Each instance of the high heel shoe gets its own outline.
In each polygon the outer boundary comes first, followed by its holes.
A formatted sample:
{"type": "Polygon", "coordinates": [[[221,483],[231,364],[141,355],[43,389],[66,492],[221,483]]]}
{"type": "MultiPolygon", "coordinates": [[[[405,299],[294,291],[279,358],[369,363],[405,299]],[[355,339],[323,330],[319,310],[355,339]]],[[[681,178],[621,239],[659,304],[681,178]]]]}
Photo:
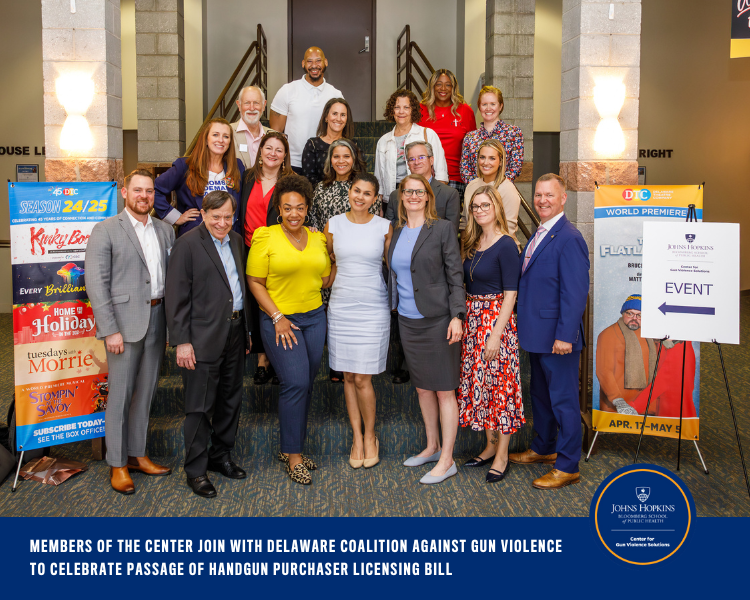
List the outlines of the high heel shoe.
{"type": "Polygon", "coordinates": [[[352,459],[353,445],[350,451],[349,462],[349,463],[351,467],[355,469],[359,468],[363,466],[365,462],[365,459],[352,459]]]}
{"type": "Polygon", "coordinates": [[[365,458],[362,465],[366,468],[371,468],[378,464],[380,460],[379,457],[379,441],[376,437],[376,457],[372,458],[365,458]]]}

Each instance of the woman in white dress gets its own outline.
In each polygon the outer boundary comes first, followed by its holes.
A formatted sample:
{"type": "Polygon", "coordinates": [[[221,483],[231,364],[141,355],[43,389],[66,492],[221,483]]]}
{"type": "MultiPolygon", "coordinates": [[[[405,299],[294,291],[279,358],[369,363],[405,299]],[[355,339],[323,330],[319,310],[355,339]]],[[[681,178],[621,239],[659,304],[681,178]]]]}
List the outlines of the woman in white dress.
{"type": "Polygon", "coordinates": [[[328,311],[328,343],[330,368],[344,372],[344,390],[347,409],[353,431],[353,442],[349,462],[352,468],[372,467],[379,463],[379,443],[375,435],[376,400],[371,376],[385,371],[389,339],[390,315],[387,298],[387,291],[382,272],[382,260],[387,254],[392,232],[391,222],[368,212],[379,194],[379,183],[373,175],[363,172],[354,176],[349,193],[350,211],[331,217],[324,229],[329,252],[335,256],[337,272],[332,288],[328,311]]]}

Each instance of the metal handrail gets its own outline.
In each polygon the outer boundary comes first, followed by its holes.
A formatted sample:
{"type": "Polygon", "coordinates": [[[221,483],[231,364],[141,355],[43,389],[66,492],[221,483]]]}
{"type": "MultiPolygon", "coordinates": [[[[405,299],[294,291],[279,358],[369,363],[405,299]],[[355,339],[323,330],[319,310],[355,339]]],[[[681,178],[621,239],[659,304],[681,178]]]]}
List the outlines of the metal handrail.
{"type": "MultiPolygon", "coordinates": [[[[239,112],[234,101],[234,95],[244,86],[251,74],[255,73],[249,84],[260,87],[267,96],[267,39],[262,25],[258,23],[256,31],[256,39],[250,45],[227,82],[216,101],[206,116],[203,123],[194,137],[187,150],[186,155],[190,154],[194,148],[201,130],[205,124],[215,117],[218,110],[218,115],[232,122],[239,116],[239,112]],[[254,51],[254,59],[245,67],[246,63],[254,51]],[[244,68],[244,74],[238,82],[238,77],[244,68]],[[232,95],[228,93],[232,90],[232,95]]],[[[267,119],[267,108],[263,112],[263,117],[267,119]]]]}
{"type": "Polygon", "coordinates": [[[423,82],[425,87],[429,81],[429,76],[426,76],[413,56],[414,52],[419,56],[424,64],[424,66],[431,76],[434,71],[434,69],[417,43],[411,40],[410,25],[407,24],[397,38],[396,61],[397,89],[405,89],[416,92],[419,97],[422,97],[423,90],[413,75],[413,70],[416,71],[423,82]],[[405,72],[402,79],[402,72],[405,72]]]}

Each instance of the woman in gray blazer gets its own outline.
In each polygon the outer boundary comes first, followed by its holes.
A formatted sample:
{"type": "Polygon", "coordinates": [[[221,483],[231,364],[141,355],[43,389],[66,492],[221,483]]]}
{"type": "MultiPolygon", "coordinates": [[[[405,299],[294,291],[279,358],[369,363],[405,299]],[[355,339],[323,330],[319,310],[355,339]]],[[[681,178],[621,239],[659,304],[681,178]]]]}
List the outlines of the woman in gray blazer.
{"type": "Polygon", "coordinates": [[[438,483],[457,473],[452,454],[458,427],[458,412],[455,391],[459,384],[462,323],[465,318],[465,294],[459,245],[453,225],[437,217],[433,192],[423,176],[410,173],[400,183],[399,226],[394,231],[388,254],[389,276],[388,289],[391,308],[397,310],[403,348],[411,378],[418,394],[426,431],[427,447],[419,454],[408,459],[403,465],[416,467],[432,462],[438,463],[419,483],[438,483]],[[439,438],[442,425],[442,450],[439,438]]]}

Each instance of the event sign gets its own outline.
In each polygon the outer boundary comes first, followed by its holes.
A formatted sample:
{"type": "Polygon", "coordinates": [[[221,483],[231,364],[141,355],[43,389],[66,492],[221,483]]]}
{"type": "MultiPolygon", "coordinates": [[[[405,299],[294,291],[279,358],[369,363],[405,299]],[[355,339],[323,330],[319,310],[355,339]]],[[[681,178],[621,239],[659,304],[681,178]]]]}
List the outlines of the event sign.
{"type": "Polygon", "coordinates": [[[644,223],[643,270],[643,300],[642,323],[643,335],[651,338],[690,339],[695,341],[739,344],[740,311],[739,224],[735,223],[644,223]]]}
{"type": "Polygon", "coordinates": [[[107,361],[103,342],[95,338],[96,323],[86,292],[85,277],[85,247],[95,224],[115,214],[117,185],[113,183],[9,183],[12,270],[16,422],[18,450],[26,450],[103,436],[107,390],[107,361]]]}
{"type": "Polygon", "coordinates": [[[599,186],[595,192],[594,249],[594,307],[593,341],[594,347],[593,409],[593,426],[596,431],[639,434],[650,392],[649,417],[646,422],[644,434],[675,438],[679,436],[680,397],[684,388],[682,438],[697,440],[699,432],[700,346],[694,337],[673,337],[662,348],[657,379],[652,378],[661,336],[646,336],[637,313],[646,308],[645,299],[641,303],[644,247],[643,231],[646,223],[659,230],[673,223],[684,224],[690,203],[695,205],[698,220],[702,218],[703,186],[686,186],[599,186]],[[685,357],[684,386],[682,380],[683,353],[685,357]]]}
{"type": "Polygon", "coordinates": [[[732,18],[731,29],[730,58],[750,57],[750,0],[732,0],[732,18]]]}

